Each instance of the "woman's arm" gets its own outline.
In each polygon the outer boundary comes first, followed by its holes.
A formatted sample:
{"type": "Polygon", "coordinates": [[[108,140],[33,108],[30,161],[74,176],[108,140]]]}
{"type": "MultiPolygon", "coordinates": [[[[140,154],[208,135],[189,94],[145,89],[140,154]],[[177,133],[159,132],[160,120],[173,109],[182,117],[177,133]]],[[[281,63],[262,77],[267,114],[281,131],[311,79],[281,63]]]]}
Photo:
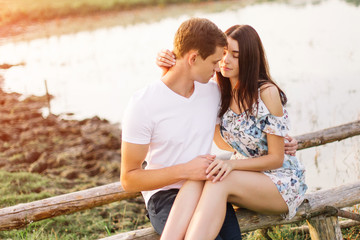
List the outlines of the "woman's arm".
{"type": "MultiPolygon", "coordinates": [[[[216,177],[212,180],[215,182],[223,179],[233,170],[258,171],[263,171],[267,170],[276,169],[283,165],[284,155],[284,137],[278,136],[271,134],[267,134],[268,154],[260,157],[246,159],[240,160],[229,160],[225,161],[219,160],[215,160],[208,168],[206,172],[209,180],[212,176],[216,177]]],[[[279,94],[277,88],[274,86],[270,86],[263,90],[260,95],[263,101],[269,110],[272,115],[279,116],[283,116],[283,111],[282,106],[279,94]]]]}
{"type": "Polygon", "coordinates": [[[215,128],[214,139],[213,139],[218,148],[224,150],[232,152],[234,152],[234,149],[229,145],[228,145],[222,137],[220,133],[220,126],[218,123],[215,128]]]}

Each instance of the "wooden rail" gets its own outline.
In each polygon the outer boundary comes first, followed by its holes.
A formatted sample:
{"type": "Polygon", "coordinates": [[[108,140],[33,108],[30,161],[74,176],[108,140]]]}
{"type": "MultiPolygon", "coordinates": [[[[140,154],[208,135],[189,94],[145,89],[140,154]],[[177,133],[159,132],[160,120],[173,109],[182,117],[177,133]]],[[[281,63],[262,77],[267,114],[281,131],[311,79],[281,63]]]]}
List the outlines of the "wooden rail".
{"type": "MultiPolygon", "coordinates": [[[[117,201],[136,197],[141,193],[130,193],[126,192],[122,189],[121,184],[118,182],[111,184],[45,199],[29,203],[20,204],[6,208],[0,209],[0,230],[8,230],[21,228],[32,222],[67,214],[111,203],[117,201]]],[[[297,222],[301,220],[313,218],[326,212],[324,207],[329,206],[340,208],[354,205],[360,203],[360,181],[356,183],[329,190],[314,193],[306,195],[308,202],[303,204],[297,215],[290,221],[285,221],[279,216],[270,216],[262,215],[243,209],[238,217],[241,228],[243,232],[250,231],[275,225],[297,222]]],[[[299,141],[299,150],[332,142],[337,141],[360,134],[360,120],[332,128],[294,137],[299,141]]],[[[155,239],[157,237],[153,230],[150,228],[127,233],[126,239],[155,239]]],[[[118,239],[125,239],[125,238],[115,238],[118,239]]],[[[120,236],[125,237],[125,235],[120,236]]]]}
{"type": "MultiPolygon", "coordinates": [[[[328,214],[327,206],[332,206],[338,208],[342,208],[352,206],[360,203],[360,181],[354,183],[345,185],[327,190],[318,191],[314,193],[306,194],[304,203],[300,206],[296,216],[290,220],[284,220],[280,215],[264,215],[245,209],[240,209],[237,213],[239,224],[242,232],[247,232],[262,228],[265,228],[277,225],[288,224],[294,223],[305,220],[309,220],[321,216],[328,214]]],[[[142,229],[124,233],[101,239],[104,240],[120,240],[124,239],[133,240],[155,240],[159,239],[159,235],[151,228],[142,229]]]]}
{"type": "Polygon", "coordinates": [[[298,150],[304,149],[329,143],[336,141],[344,140],[344,139],[358,135],[360,135],[360,120],[341,125],[334,127],[329,128],[306,134],[300,135],[295,137],[299,143],[298,150]]]}
{"type": "Polygon", "coordinates": [[[6,208],[0,209],[0,230],[8,230],[21,228],[32,222],[80,211],[111,203],[117,201],[133,198],[140,195],[140,193],[129,193],[124,191],[119,181],[117,182],[102,186],[80,191],[44,199],[28,203],[20,204],[6,208]]]}

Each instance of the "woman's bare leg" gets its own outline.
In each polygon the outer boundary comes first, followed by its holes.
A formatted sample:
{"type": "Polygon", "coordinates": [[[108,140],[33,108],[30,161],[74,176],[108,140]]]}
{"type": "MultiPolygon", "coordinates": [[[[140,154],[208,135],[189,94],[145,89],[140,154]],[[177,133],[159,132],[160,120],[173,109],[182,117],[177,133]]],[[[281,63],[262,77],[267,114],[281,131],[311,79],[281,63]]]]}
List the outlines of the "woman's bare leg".
{"type": "Polygon", "coordinates": [[[220,230],[221,227],[224,220],[226,208],[226,201],[232,202],[242,207],[255,211],[267,214],[279,214],[288,212],[288,207],[274,184],[269,177],[264,174],[259,172],[243,171],[232,171],[223,181],[215,183],[210,182],[206,182],[199,202],[188,228],[185,239],[196,240],[211,240],[215,238],[220,230]]]}
{"type": "Polygon", "coordinates": [[[163,232],[160,239],[169,240],[173,240],[184,239],[185,234],[193,214],[200,198],[203,188],[205,181],[187,181],[182,187],[179,192],[172,207],[168,218],[163,232]]]}

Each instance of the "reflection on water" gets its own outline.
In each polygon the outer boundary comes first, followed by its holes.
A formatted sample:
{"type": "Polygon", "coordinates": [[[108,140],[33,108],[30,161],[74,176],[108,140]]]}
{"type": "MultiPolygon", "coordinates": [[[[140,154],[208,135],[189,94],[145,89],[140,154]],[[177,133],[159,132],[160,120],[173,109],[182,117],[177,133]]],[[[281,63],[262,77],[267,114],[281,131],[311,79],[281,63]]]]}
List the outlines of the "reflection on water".
{"type": "MultiPolygon", "coordinates": [[[[269,60],[271,72],[274,78],[286,92],[289,98],[288,108],[292,121],[292,135],[309,132],[360,119],[360,63],[360,29],[356,23],[360,22],[360,9],[343,1],[332,0],[323,2],[302,2],[296,1],[289,4],[273,2],[255,4],[244,7],[232,7],[220,12],[212,13],[199,12],[193,15],[208,18],[225,30],[233,24],[249,24],[256,28],[262,38],[269,60]]],[[[125,27],[121,26],[99,30],[11,44],[0,46],[0,64],[5,63],[15,64],[25,62],[25,66],[14,67],[0,72],[6,78],[5,89],[30,94],[45,94],[44,80],[47,80],[49,90],[56,98],[52,103],[52,109],[54,113],[74,112],[78,118],[89,117],[97,115],[115,122],[120,122],[125,107],[132,93],[143,86],[160,78],[160,70],[155,66],[154,59],[157,52],[163,48],[171,48],[173,36],[179,24],[190,16],[185,15],[175,18],[167,18],[155,23],[143,23],[125,27]]],[[[307,177],[310,189],[325,188],[360,179],[360,137],[355,137],[344,141],[302,151],[297,154],[307,168],[307,177]]]]}

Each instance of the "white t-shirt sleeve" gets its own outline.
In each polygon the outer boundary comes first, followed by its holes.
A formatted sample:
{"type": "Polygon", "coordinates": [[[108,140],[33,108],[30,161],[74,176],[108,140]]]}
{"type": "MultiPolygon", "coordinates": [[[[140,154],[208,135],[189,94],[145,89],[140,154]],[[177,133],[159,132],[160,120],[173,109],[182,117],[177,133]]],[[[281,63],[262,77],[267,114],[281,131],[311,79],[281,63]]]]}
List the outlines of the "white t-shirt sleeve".
{"type": "Polygon", "coordinates": [[[122,131],[122,140],[126,142],[137,144],[149,144],[151,139],[152,130],[151,125],[151,120],[147,110],[144,103],[140,101],[136,101],[133,97],[129,103],[127,107],[123,118],[122,131]]]}

